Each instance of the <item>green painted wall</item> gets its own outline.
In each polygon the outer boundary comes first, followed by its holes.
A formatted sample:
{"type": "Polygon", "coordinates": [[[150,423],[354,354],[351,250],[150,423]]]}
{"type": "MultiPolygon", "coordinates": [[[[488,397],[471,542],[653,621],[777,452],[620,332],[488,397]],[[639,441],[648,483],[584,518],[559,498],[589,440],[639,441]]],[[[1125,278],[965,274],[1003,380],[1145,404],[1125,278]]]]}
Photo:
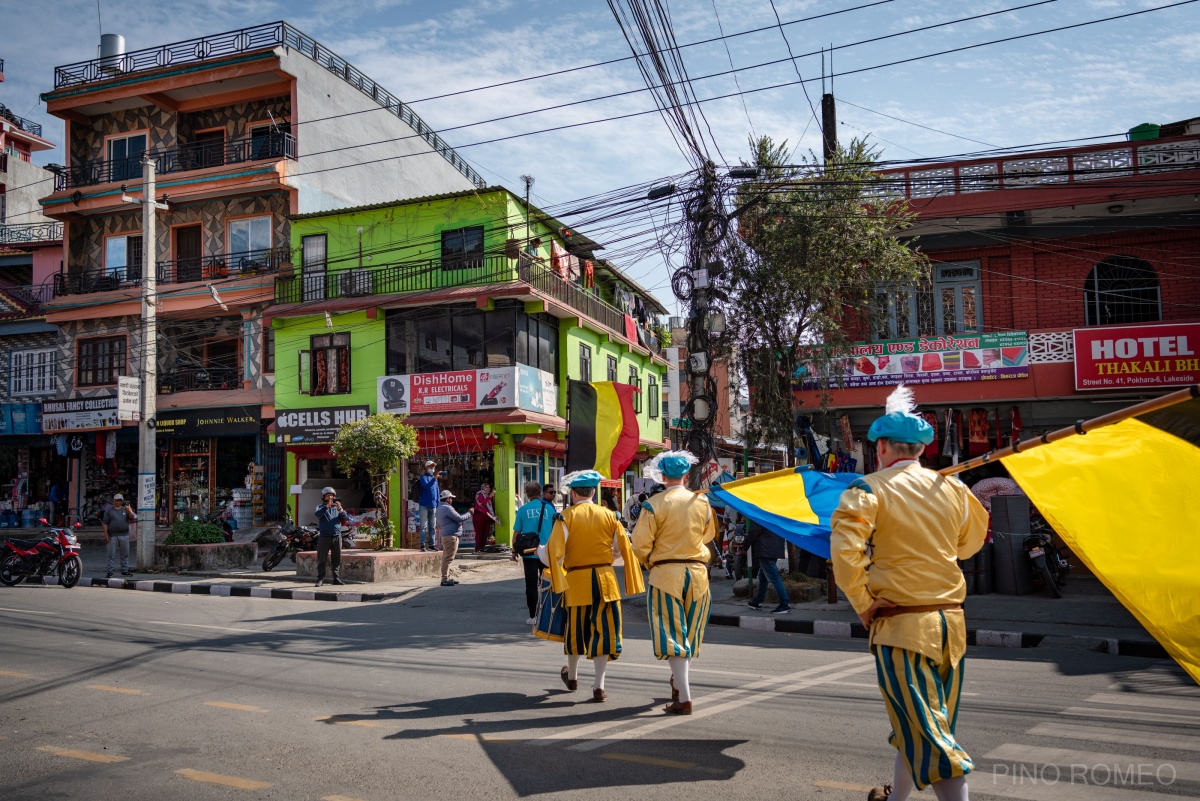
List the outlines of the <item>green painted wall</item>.
{"type": "Polygon", "coordinates": [[[662,411],[661,396],[657,417],[652,420],[649,415],[650,407],[648,399],[649,375],[657,375],[660,397],[662,378],[666,371],[665,367],[636,351],[630,351],[623,343],[610,341],[608,337],[590,329],[571,324],[564,319],[560,332],[560,370],[562,375],[559,397],[560,415],[565,415],[565,377],[580,380],[584,378],[581,374],[580,343],[591,346],[591,381],[607,381],[608,355],[617,356],[617,382],[628,383],[630,367],[636,367],[642,383],[641,410],[638,415],[642,439],[660,440],[662,431],[662,411]]]}

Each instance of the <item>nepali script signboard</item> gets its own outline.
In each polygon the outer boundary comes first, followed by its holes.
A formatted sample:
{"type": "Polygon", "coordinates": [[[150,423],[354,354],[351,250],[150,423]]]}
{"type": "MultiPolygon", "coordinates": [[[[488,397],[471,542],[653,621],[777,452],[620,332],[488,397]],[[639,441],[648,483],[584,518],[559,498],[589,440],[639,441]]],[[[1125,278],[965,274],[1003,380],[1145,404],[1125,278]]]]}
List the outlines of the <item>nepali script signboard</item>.
{"type": "Polygon", "coordinates": [[[1096,390],[1167,387],[1200,383],[1200,323],[1130,326],[1078,329],[1073,330],[1076,390],[1096,390]]]}
{"type": "MultiPolygon", "coordinates": [[[[849,355],[833,361],[831,384],[848,388],[884,386],[898,384],[927,384],[1029,378],[1030,374],[1027,334],[1021,331],[960,336],[943,336],[874,342],[849,347],[849,355]]],[[[797,376],[803,390],[819,389],[810,364],[801,367],[797,376]]]]}

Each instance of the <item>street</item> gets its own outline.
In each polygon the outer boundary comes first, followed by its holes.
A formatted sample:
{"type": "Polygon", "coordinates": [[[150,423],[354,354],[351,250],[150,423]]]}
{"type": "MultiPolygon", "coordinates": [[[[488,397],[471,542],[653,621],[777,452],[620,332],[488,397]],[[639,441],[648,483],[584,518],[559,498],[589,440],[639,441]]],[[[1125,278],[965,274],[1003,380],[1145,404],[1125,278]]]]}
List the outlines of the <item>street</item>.
{"type": "MultiPolygon", "coordinates": [[[[353,604],[193,596],[100,589],[19,586],[0,593],[0,617],[7,641],[0,658],[0,780],[11,798],[211,799],[236,797],[381,801],[385,799],[610,798],[615,787],[649,798],[863,798],[867,787],[890,780],[892,755],[872,662],[862,642],[710,626],[703,654],[693,667],[696,714],[667,718],[659,709],[668,697],[667,668],[653,659],[640,603],[626,605],[624,656],[608,669],[608,703],[590,702],[590,665],[581,666],[579,692],[567,693],[558,678],[562,648],[531,637],[525,626],[519,578],[504,563],[453,588],[430,587],[393,602],[353,604]]],[[[1173,663],[1068,650],[1019,651],[971,648],[958,733],[976,763],[971,794],[1022,799],[1145,799],[1200,794],[1200,692],[1173,663]]]]}

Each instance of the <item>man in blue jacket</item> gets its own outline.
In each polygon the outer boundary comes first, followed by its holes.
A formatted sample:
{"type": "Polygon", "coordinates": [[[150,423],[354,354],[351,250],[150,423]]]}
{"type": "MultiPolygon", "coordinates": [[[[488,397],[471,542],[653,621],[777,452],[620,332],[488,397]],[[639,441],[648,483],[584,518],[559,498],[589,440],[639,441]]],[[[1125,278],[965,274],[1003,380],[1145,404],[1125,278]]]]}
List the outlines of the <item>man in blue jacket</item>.
{"type": "Polygon", "coordinates": [[[436,551],[436,510],[439,504],[441,492],[441,488],[438,480],[440,476],[445,475],[444,470],[440,475],[436,471],[436,465],[431,459],[424,464],[424,473],[418,477],[417,488],[419,512],[419,527],[420,551],[436,551]]]}
{"type": "MultiPolygon", "coordinates": [[[[514,527],[514,544],[521,534],[537,535],[540,545],[547,545],[551,534],[557,510],[554,504],[555,488],[553,484],[540,485],[534,480],[525,485],[525,494],[528,502],[517,510],[514,527]]],[[[520,557],[524,568],[526,599],[529,614],[526,625],[534,625],[537,606],[542,564],[536,552],[518,554],[514,547],[511,558],[515,561],[520,557]]]]}
{"type": "Polygon", "coordinates": [[[348,518],[336,496],[335,490],[330,486],[322,489],[322,503],[316,509],[315,514],[318,526],[317,549],[318,558],[316,587],[320,587],[323,583],[326,573],[327,560],[332,562],[332,584],[343,586],[344,582],[339,578],[341,543],[340,523],[348,522],[348,518]]]}

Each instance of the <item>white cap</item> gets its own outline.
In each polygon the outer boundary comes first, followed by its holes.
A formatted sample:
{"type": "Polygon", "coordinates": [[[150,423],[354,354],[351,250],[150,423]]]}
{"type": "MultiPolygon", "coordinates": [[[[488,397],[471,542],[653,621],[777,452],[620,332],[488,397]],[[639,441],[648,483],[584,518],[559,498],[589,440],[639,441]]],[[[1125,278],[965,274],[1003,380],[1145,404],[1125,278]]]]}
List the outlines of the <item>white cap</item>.
{"type": "Polygon", "coordinates": [[[443,490],[440,494],[440,499],[444,500],[456,497],[448,490],[443,490]]]}
{"type": "Polygon", "coordinates": [[[119,500],[123,501],[125,500],[122,494],[118,493],[113,496],[113,500],[119,500]]]}

